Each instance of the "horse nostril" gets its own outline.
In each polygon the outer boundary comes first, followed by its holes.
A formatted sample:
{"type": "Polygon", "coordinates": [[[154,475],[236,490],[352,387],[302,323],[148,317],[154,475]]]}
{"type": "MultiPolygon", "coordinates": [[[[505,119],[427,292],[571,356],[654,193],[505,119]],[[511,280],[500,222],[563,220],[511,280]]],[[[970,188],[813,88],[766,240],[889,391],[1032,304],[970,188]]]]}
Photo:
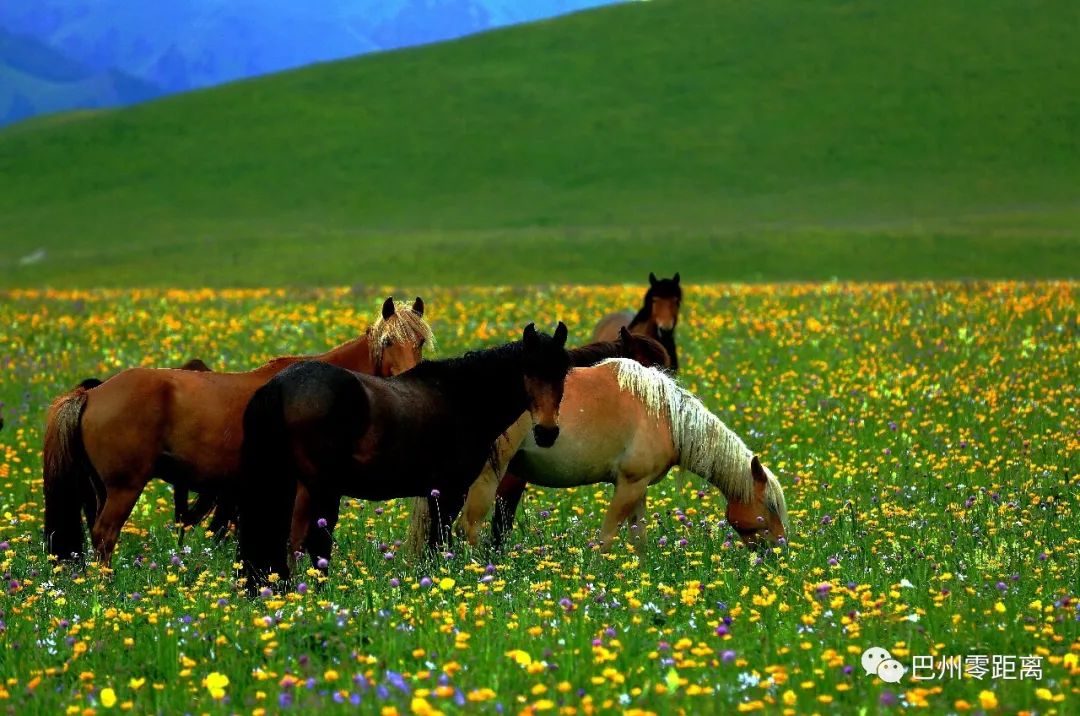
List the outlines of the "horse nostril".
{"type": "Polygon", "coordinates": [[[559,426],[550,427],[539,425],[534,425],[534,437],[536,444],[540,447],[549,447],[553,445],[559,434],[559,426]]]}

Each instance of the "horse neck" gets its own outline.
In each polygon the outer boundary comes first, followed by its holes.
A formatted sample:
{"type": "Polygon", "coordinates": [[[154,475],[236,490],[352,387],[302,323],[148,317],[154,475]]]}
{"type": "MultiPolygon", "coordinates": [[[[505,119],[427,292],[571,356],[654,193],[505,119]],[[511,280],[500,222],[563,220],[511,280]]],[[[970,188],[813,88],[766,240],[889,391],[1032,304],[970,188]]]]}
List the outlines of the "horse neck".
{"type": "Polygon", "coordinates": [[[467,355],[461,358],[423,363],[404,375],[414,380],[436,385],[447,401],[455,422],[476,426],[486,442],[491,442],[528,409],[528,402],[524,387],[521,344],[520,343],[467,355]]]}
{"type": "Polygon", "coordinates": [[[376,367],[372,358],[370,347],[370,338],[366,332],[360,336],[345,343],[315,358],[317,360],[354,371],[370,374],[374,374],[376,367]]]}
{"type": "Polygon", "coordinates": [[[652,313],[651,296],[647,295],[645,303],[635,314],[628,325],[628,329],[632,332],[636,329],[640,332],[643,327],[650,337],[657,338],[658,331],[655,322],[652,317],[652,313]]]}
{"type": "Polygon", "coordinates": [[[656,339],[664,348],[667,353],[671,363],[670,368],[672,372],[678,372],[679,365],[678,362],[677,350],[674,338],[674,332],[675,328],[673,327],[672,332],[662,335],[657,331],[656,339]]]}
{"type": "Polygon", "coordinates": [[[622,357],[622,344],[618,341],[603,341],[568,350],[572,367],[588,367],[608,358],[622,357]]]}
{"type": "Polygon", "coordinates": [[[753,455],[740,438],[698,400],[687,393],[683,393],[677,407],[673,406],[669,411],[673,439],[679,454],[679,465],[684,468],[702,477],[719,489],[728,500],[750,501],[753,493],[753,479],[750,466],[753,455]]]}

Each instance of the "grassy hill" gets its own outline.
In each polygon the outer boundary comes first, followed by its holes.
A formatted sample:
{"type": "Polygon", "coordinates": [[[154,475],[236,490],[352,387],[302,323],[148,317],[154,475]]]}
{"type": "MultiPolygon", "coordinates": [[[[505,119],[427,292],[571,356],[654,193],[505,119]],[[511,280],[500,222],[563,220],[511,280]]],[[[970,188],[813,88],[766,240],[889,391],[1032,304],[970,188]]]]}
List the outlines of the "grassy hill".
{"type": "Polygon", "coordinates": [[[812,0],[660,0],[617,6],[433,46],[337,62],[114,111],[14,127],[0,134],[0,284],[482,283],[637,280],[650,269],[697,279],[1080,275],[1080,53],[1074,52],[1080,5],[1070,0],[812,0]],[[18,259],[42,249],[45,260],[21,266],[18,259]]]}

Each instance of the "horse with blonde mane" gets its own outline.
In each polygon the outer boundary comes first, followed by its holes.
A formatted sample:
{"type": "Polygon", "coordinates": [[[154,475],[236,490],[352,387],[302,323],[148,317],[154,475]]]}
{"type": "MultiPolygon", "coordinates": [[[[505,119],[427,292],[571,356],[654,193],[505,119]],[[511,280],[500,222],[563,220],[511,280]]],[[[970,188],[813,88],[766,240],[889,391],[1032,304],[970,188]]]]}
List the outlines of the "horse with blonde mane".
{"type": "MultiPolygon", "coordinates": [[[[631,359],[643,365],[667,368],[670,364],[670,357],[659,342],[644,335],[631,334],[625,327],[619,330],[617,340],[597,342],[568,350],[572,368],[590,366],[610,358],[619,357],[631,359]]],[[[467,497],[467,488],[457,493],[443,492],[437,496],[419,497],[414,500],[414,514],[424,515],[433,521],[425,533],[411,527],[407,544],[409,554],[418,555],[426,548],[434,549],[450,539],[454,521],[459,515],[467,497]]],[[[495,542],[512,527],[515,511],[529,483],[507,470],[499,484],[493,528],[495,542]]],[[[524,413],[521,420],[527,417],[524,413]]]]}
{"type": "Polygon", "coordinates": [[[240,466],[243,412],[255,392],[285,368],[300,361],[314,360],[371,374],[392,377],[419,364],[424,346],[433,342],[431,330],[423,319],[423,302],[395,304],[391,296],[383,305],[380,318],[360,336],[316,357],[293,356],[277,358],[250,372],[220,373],[174,369],[129,368],[90,389],[82,385],[57,399],[49,409],[44,444],[45,541],[49,552],[59,559],[81,558],[85,544],[80,510],[86,514],[94,550],[101,563],[109,565],[121,529],[150,478],[156,476],[182,488],[217,494],[230,491],[240,466]]]}
{"type": "MultiPolygon", "coordinates": [[[[600,531],[600,550],[609,551],[620,525],[629,520],[632,542],[640,555],[645,547],[646,490],[677,465],[707,480],[724,494],[727,501],[726,519],[746,546],[781,544],[788,531],[786,505],[780,483],[739,438],[697,399],[662,372],[619,357],[592,367],[573,369],[567,378],[560,413],[560,438],[553,446],[539,450],[531,439],[525,421],[518,421],[498,443],[499,459],[516,475],[540,486],[561,488],[608,482],[616,486],[600,531]]],[[[471,487],[460,522],[470,544],[478,544],[478,527],[494,503],[501,473],[489,466],[471,487]]],[[[425,529],[425,515],[414,513],[412,530],[425,529]]]]}

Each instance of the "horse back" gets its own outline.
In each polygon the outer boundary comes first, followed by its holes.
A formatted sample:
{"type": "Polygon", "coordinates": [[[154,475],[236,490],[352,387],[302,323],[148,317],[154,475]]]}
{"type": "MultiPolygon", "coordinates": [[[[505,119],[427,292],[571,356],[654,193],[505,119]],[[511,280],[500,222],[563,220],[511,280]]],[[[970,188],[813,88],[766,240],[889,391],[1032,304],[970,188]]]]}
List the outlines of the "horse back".
{"type": "Polygon", "coordinates": [[[634,317],[634,313],[629,311],[622,311],[609,314],[603,317],[597,324],[594,330],[592,338],[592,342],[611,341],[618,340],[620,328],[629,326],[634,317]]]}
{"type": "Polygon", "coordinates": [[[84,442],[91,461],[100,474],[141,481],[152,472],[167,471],[160,476],[175,482],[181,479],[195,484],[233,474],[238,466],[242,415],[247,402],[264,380],[254,375],[199,372],[177,369],[135,368],[123,371],[89,392],[83,419],[84,442]]]}

